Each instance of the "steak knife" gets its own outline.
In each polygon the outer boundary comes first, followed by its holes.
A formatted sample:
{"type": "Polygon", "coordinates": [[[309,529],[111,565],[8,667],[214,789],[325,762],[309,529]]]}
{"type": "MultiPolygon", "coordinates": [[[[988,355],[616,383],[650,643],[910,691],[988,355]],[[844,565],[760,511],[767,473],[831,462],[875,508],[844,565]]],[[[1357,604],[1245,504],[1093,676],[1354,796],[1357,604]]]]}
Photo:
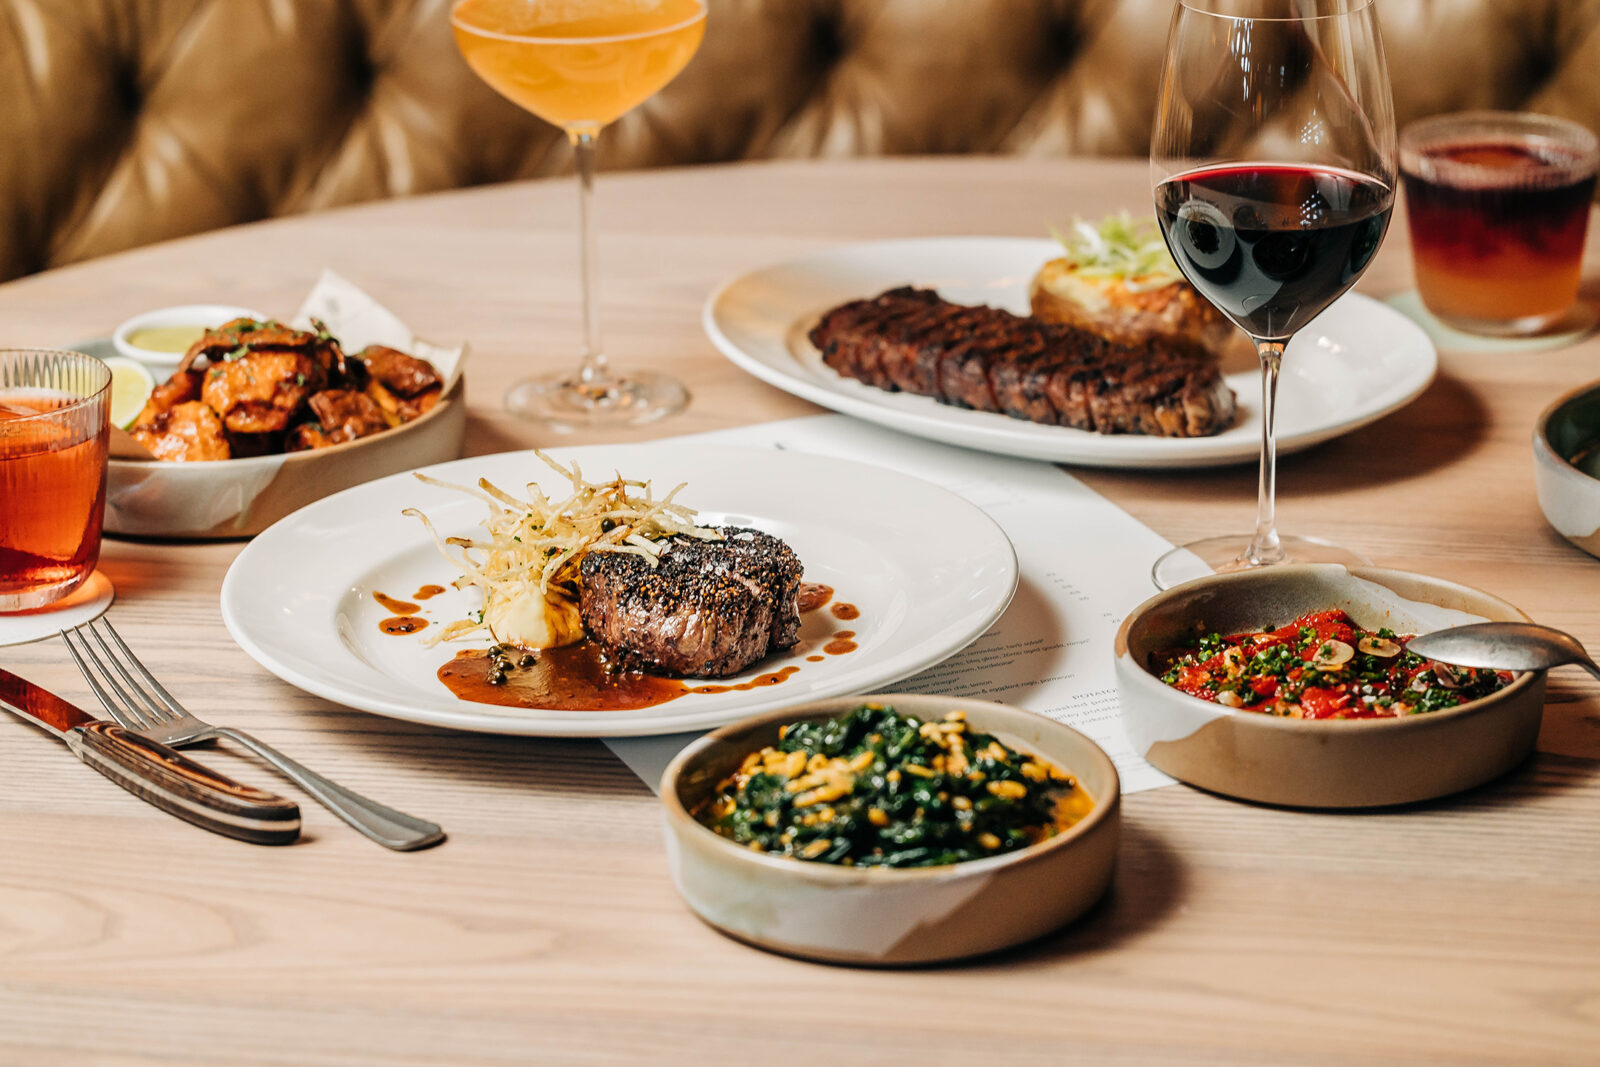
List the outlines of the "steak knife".
{"type": "Polygon", "coordinates": [[[302,825],[298,805],[289,799],[233,781],[163,745],[137,735],[112,722],[98,719],[67,701],[10,672],[0,669],[0,706],[58,736],[79,759],[132,794],[169,813],[215,833],[258,844],[288,844],[297,839],[302,825]]]}

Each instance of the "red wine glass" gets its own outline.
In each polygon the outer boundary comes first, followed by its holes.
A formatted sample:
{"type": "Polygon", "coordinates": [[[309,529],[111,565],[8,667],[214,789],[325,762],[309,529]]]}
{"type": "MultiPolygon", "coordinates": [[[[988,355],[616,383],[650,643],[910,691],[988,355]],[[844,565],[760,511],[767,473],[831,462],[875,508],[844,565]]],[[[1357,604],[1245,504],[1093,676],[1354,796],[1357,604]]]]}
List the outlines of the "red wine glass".
{"type": "Polygon", "coordinates": [[[1275,410],[1279,371],[1289,339],[1355,283],[1372,259],[1386,231],[1393,205],[1396,174],[1396,135],[1388,76],[1373,0],[1180,0],[1170,28],[1152,137],[1151,162],[1155,209],[1168,246],[1189,283],[1253,338],[1261,365],[1263,425],[1256,528],[1252,534],[1209,538],[1177,548],[1157,561],[1152,576],[1161,588],[1207,573],[1289,562],[1367,562],[1358,554],[1314,538],[1280,536],[1275,525],[1275,410]]]}

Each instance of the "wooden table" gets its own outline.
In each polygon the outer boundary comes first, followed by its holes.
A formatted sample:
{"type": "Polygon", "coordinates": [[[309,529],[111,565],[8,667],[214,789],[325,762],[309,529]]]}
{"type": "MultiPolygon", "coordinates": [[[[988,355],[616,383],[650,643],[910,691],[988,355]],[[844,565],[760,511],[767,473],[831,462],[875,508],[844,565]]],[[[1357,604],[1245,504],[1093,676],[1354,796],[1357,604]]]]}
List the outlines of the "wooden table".
{"type": "MultiPolygon", "coordinates": [[[[218,585],[240,545],[107,542],[101,565],[118,586],[117,625],[177,694],[356,788],[444,823],[450,842],[424,854],[388,854],[306,801],[304,843],[271,851],[204,834],[129,798],[11,717],[0,717],[0,1040],[3,1063],[364,1064],[572,1062],[889,1062],[910,1049],[924,1062],[1062,1062],[1068,1060],[1594,1062],[1600,1028],[1600,688],[1573,670],[1553,676],[1538,757],[1504,781],[1437,803],[1376,814],[1307,814],[1236,803],[1179,786],[1129,796],[1121,871],[1109,900],[1072,930],[1024,950],[953,969],[884,973],[817,966],[764,954],[722,938],[690,915],[669,884],[652,795],[598,744],[472,736],[398,723],[331,705],[276,680],[232,644],[219,619],[218,585]]],[[[562,181],[485,189],[271,222],[113,257],[0,286],[6,344],[54,344],[100,335],[139,309],[204,298],[290,313],[325,264],[347,274],[435,338],[471,337],[469,454],[570,442],[502,415],[498,398],[515,376],[572,362],[578,341],[573,190],[562,181]]],[[[839,241],[953,233],[1035,235],[1068,215],[1148,209],[1144,164],[962,159],[753,165],[607,176],[600,191],[605,320],[611,353],[621,365],[670,367],[695,393],[688,414],[617,438],[643,439],[804,414],[816,410],[731,368],[700,333],[699,306],[713,285],[744,270],[839,241]]],[[[1600,648],[1600,565],[1548,530],[1535,503],[1528,436],[1536,413],[1554,396],[1600,373],[1600,338],[1566,350],[1509,357],[1442,352],[1440,378],[1418,402],[1366,429],[1282,462],[1280,522],[1360,547],[1376,560],[1484,587],[1600,648]]],[[[1172,541],[1241,527],[1252,511],[1255,470],[1078,473],[1172,541]]],[[[85,703],[90,698],[57,641],[0,650],[0,663],[85,703]]],[[[1361,288],[1380,297],[1409,285],[1406,233],[1400,219],[1361,288]]],[[[205,758],[259,782],[271,774],[222,750],[205,758]]]]}

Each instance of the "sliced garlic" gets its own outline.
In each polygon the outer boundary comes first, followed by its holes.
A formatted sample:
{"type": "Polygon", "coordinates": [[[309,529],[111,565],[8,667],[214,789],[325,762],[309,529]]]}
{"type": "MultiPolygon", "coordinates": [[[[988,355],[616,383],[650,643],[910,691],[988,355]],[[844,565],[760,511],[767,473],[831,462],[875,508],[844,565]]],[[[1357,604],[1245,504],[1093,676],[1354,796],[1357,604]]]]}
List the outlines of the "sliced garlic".
{"type": "Polygon", "coordinates": [[[1358,642],[1357,648],[1363,653],[1384,658],[1392,658],[1398,655],[1402,650],[1399,644],[1391,640],[1375,636],[1363,636],[1358,642]]]}
{"type": "Polygon", "coordinates": [[[1354,649],[1348,644],[1342,641],[1330,639],[1324,642],[1316,651],[1311,662],[1318,669],[1329,670],[1338,669],[1351,660],[1354,655],[1354,649]]]}
{"type": "Polygon", "coordinates": [[[1224,690],[1217,693],[1216,700],[1217,703],[1231,708],[1239,708],[1243,706],[1243,699],[1237,692],[1230,690],[1224,690]]]}

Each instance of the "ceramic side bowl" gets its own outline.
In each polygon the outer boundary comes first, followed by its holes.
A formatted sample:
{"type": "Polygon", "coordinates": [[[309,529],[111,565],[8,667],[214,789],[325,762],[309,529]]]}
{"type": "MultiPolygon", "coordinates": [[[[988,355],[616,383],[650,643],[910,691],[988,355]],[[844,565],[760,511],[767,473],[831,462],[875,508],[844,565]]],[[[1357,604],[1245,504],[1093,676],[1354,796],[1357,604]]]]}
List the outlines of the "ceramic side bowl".
{"type": "Polygon", "coordinates": [[[1010,706],[968,699],[906,694],[832,698],[771,712],[717,730],[687,747],[664,772],[660,792],[664,807],[668,856],[675,884],[691,908],[709,924],[739,940],[785,954],[837,963],[881,966],[932,963],[992,952],[1040,937],[1079,917],[1105,893],[1113,872],[1120,834],[1120,781],[1107,755],[1087,737],[1050,719],[1010,706]],[[689,813],[752,752],[777,741],[781,724],[839,715],[867,702],[886,704],[927,721],[961,708],[974,729],[994,734],[1013,748],[1041,756],[1076,777],[1094,802],[1093,811],[1063,834],[1012,854],[946,866],[914,869],[859,869],[764,855],[735,844],[698,823],[689,813]]]}
{"type": "Polygon", "coordinates": [[[1163,683],[1156,672],[1158,656],[1206,632],[1232,633],[1282,625],[1309,611],[1342,608],[1361,626],[1415,633],[1476,621],[1524,621],[1528,617],[1507,602],[1467,586],[1404,571],[1324,565],[1284,565],[1201,578],[1160,593],[1135,609],[1124,621],[1115,640],[1116,666],[1125,722],[1133,746],[1155,767],[1194,786],[1243,799],[1285,806],[1351,808],[1393,805],[1430,799],[1472,787],[1509,771],[1531,753],[1539,730],[1545,686],[1544,672],[1525,672],[1499,692],[1456,708],[1401,718],[1357,720],[1302,720],[1231,709],[1193,697],[1163,683]]]}
{"type": "Polygon", "coordinates": [[[1588,554],[1600,557],[1600,382],[1591,382],[1557,399],[1539,415],[1533,434],[1535,480],[1540,507],[1551,527],[1588,554]]]}
{"type": "Polygon", "coordinates": [[[175,371],[184,353],[160,351],[142,347],[135,343],[136,335],[145,330],[178,327],[214,328],[239,317],[258,319],[267,317],[251,309],[232,305],[206,304],[192,304],[156,309],[139,314],[123,322],[112,335],[112,343],[117,353],[146,365],[160,382],[175,371]]]}
{"type": "Polygon", "coordinates": [[[250,537],[316,499],[376,478],[459,457],[465,426],[464,381],[460,381],[425,415],[394,429],[326,449],[215,461],[182,463],[112,458],[108,463],[105,531],[110,534],[191,539],[250,537]]]}

